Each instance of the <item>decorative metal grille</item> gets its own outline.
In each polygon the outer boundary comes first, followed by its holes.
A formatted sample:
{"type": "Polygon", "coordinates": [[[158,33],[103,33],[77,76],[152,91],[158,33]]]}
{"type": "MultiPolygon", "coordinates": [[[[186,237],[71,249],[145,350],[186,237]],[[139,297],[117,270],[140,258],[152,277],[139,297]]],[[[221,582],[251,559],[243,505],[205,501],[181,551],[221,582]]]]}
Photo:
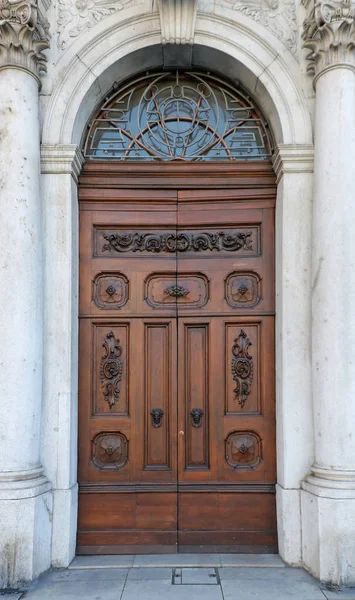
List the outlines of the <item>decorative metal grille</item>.
{"type": "Polygon", "coordinates": [[[249,97],[241,91],[211,75],[193,72],[183,73],[163,73],[145,75],[118,90],[116,85],[90,124],[84,148],[84,155],[92,159],[133,161],[150,160],[171,161],[175,160],[192,161],[207,161],[252,159],[257,160],[269,158],[271,151],[271,141],[266,122],[249,97]]]}

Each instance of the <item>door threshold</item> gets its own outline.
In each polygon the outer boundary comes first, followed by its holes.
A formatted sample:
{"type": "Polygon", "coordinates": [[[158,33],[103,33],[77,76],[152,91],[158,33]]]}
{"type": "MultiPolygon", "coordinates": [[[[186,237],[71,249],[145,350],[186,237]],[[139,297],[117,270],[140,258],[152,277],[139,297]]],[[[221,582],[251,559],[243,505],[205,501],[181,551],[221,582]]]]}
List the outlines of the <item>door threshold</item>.
{"type": "Polygon", "coordinates": [[[189,554],[179,554],[161,554],[103,555],[94,555],[76,556],[69,567],[69,569],[113,569],[142,568],[160,568],[169,567],[173,568],[186,567],[196,568],[200,567],[221,568],[233,567],[238,568],[283,568],[286,566],[278,554],[225,554],[221,553],[189,554]]]}

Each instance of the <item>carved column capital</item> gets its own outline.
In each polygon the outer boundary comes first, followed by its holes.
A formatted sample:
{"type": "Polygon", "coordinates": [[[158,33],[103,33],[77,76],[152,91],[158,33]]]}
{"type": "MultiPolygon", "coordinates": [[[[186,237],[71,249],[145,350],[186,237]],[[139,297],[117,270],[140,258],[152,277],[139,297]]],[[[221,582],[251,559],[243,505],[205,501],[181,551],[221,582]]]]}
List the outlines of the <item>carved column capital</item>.
{"type": "Polygon", "coordinates": [[[30,72],[38,78],[40,72],[46,71],[46,58],[42,52],[49,47],[49,23],[40,12],[36,2],[17,0],[0,0],[0,69],[13,66],[24,69],[30,72]]]}
{"type": "Polygon", "coordinates": [[[308,73],[317,77],[326,69],[340,65],[355,68],[355,2],[351,0],[313,0],[309,16],[304,20],[302,37],[304,41],[304,47],[310,50],[307,56],[308,62],[308,73]]]}
{"type": "Polygon", "coordinates": [[[179,45],[186,44],[193,44],[194,38],[196,18],[197,8],[197,0],[159,0],[158,2],[161,26],[162,40],[162,45],[171,44],[179,45]]]}

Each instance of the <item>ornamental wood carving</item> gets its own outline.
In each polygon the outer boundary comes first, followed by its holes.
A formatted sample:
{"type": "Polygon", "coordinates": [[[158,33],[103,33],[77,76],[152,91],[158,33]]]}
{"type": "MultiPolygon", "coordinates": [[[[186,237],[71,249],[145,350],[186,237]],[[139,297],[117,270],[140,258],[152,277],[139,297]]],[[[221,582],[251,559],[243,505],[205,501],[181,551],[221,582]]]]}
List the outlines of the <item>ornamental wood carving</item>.
{"type": "Polygon", "coordinates": [[[105,349],[105,353],[102,357],[100,367],[100,374],[101,386],[104,397],[110,408],[114,406],[119,396],[120,391],[119,384],[122,378],[123,365],[120,359],[122,352],[122,348],[120,345],[120,340],[116,339],[112,330],[106,337],[103,345],[105,349]]]}
{"type": "Polygon", "coordinates": [[[226,453],[226,461],[230,467],[235,469],[244,467],[255,468],[261,460],[261,439],[259,435],[254,432],[248,431],[234,431],[228,435],[225,443],[226,453]]]}
{"type": "Polygon", "coordinates": [[[251,391],[251,386],[253,378],[253,360],[249,353],[249,348],[252,344],[243,329],[240,334],[234,341],[235,342],[232,349],[233,356],[231,368],[233,380],[235,381],[236,385],[234,390],[235,398],[243,409],[251,391]]]}
{"type": "Polygon", "coordinates": [[[254,308],[261,300],[259,288],[260,288],[260,277],[254,273],[241,272],[239,273],[233,273],[229,274],[225,282],[226,288],[226,300],[231,307],[242,308],[254,308]]]}
{"type": "Polygon", "coordinates": [[[130,252],[171,253],[192,251],[196,252],[211,251],[237,251],[242,249],[252,251],[253,247],[251,237],[253,232],[249,231],[239,231],[232,233],[220,232],[207,232],[192,234],[183,232],[178,234],[172,233],[164,233],[160,234],[144,232],[132,232],[120,234],[118,233],[104,234],[103,236],[106,241],[102,248],[102,252],[113,251],[120,253],[130,252]]]}
{"type": "Polygon", "coordinates": [[[122,273],[100,273],[94,278],[93,285],[93,299],[97,307],[101,309],[120,309],[128,302],[128,280],[122,273]]]}
{"type": "Polygon", "coordinates": [[[102,432],[95,436],[92,441],[92,461],[96,468],[104,470],[118,470],[125,466],[128,460],[128,442],[126,437],[122,433],[114,432],[102,432]]]}

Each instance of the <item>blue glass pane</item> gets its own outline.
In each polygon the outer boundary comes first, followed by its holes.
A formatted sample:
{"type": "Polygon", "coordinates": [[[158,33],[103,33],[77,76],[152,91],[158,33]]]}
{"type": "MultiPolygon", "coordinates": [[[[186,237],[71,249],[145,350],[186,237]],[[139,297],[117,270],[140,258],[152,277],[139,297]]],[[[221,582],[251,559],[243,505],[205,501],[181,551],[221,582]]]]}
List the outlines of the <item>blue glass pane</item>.
{"type": "Polygon", "coordinates": [[[198,73],[177,73],[163,73],[142,77],[116,91],[105,101],[96,117],[91,122],[84,148],[84,155],[92,159],[131,160],[161,160],[165,161],[180,160],[220,160],[261,159],[270,157],[271,145],[266,122],[248,97],[240,91],[212,76],[198,73]]]}

